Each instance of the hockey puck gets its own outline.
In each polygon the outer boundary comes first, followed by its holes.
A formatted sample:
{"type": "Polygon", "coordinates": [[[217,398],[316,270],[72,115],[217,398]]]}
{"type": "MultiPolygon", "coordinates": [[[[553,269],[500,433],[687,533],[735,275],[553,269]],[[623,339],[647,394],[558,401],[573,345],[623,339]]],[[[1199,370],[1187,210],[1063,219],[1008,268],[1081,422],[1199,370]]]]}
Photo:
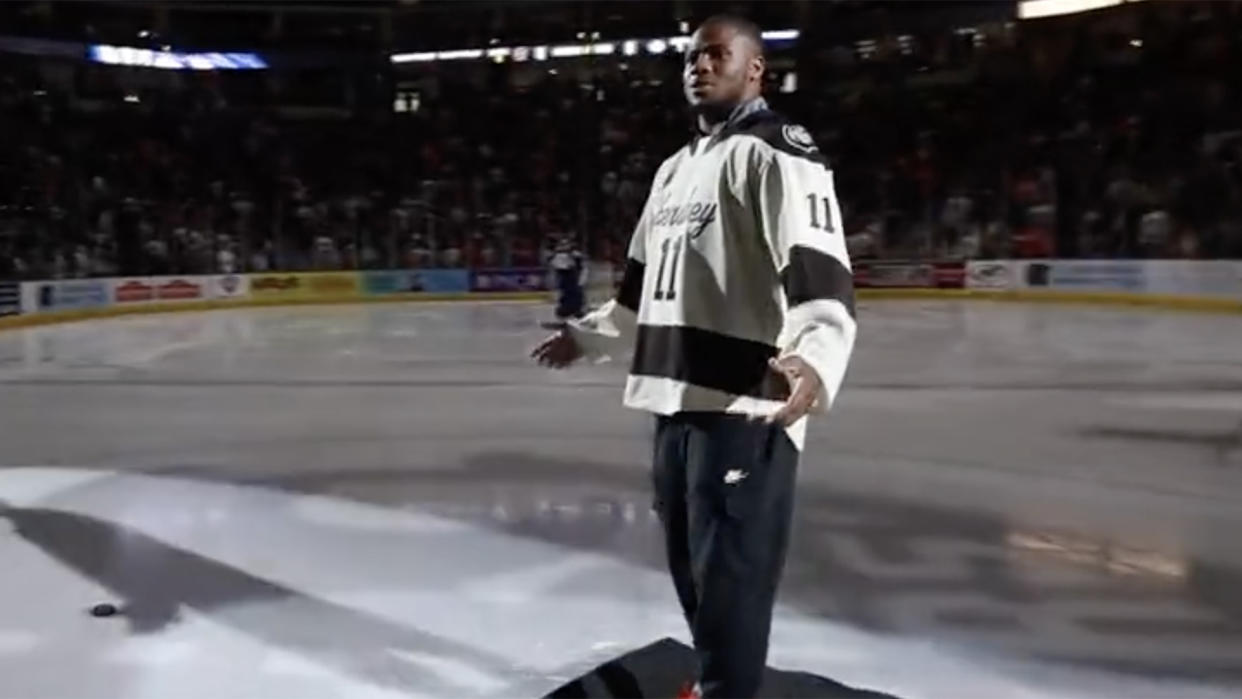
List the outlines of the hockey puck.
{"type": "Polygon", "coordinates": [[[109,603],[101,603],[94,606],[90,609],[90,614],[95,617],[100,618],[104,618],[113,616],[119,613],[119,609],[116,605],[109,603]]]}

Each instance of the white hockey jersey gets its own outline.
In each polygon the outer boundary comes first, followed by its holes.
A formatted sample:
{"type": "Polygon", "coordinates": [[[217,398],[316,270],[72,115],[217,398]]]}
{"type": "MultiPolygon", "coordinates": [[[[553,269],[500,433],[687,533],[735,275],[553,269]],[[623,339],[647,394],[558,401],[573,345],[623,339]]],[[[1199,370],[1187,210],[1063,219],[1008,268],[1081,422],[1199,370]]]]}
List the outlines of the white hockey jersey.
{"type": "MultiPolygon", "coordinates": [[[[620,355],[632,348],[633,356],[624,394],[626,406],[666,415],[684,411],[714,411],[769,415],[782,406],[789,387],[766,363],[774,356],[798,355],[817,371],[824,385],[816,410],[827,411],[840,390],[856,335],[852,274],[831,169],[805,129],[781,118],[760,99],[735,109],[734,116],[713,134],[702,134],[660,165],[629,247],[625,273],[616,298],[571,325],[570,330],[590,359],[620,355]]],[[[801,449],[807,424],[805,418],[789,428],[790,437],[801,449]]]]}

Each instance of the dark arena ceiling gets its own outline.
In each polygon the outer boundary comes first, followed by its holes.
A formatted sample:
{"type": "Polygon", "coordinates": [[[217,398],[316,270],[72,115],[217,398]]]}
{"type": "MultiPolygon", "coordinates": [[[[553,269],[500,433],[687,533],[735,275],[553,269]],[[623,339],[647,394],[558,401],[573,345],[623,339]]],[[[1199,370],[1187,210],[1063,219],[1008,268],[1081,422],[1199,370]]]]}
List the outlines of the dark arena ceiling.
{"type": "Polygon", "coordinates": [[[0,3],[0,34],[73,41],[178,47],[245,50],[322,48],[364,50],[439,49],[486,44],[495,38],[526,43],[555,42],[573,39],[581,32],[607,38],[667,35],[719,11],[744,14],[766,28],[801,28],[805,34],[865,35],[895,31],[908,31],[997,20],[1012,15],[1014,3],[1008,0],[985,2],[863,2],[858,0],[705,2],[671,1],[540,1],[350,0],[259,2],[152,2],[107,0],[59,2],[21,0],[0,3]]]}

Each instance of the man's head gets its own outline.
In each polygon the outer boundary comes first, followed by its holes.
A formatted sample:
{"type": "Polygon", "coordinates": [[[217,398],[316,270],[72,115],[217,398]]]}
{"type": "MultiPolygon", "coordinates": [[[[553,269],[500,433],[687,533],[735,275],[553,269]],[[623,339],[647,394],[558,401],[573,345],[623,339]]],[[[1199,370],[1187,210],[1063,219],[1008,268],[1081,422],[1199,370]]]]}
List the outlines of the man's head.
{"type": "Polygon", "coordinates": [[[735,16],[719,15],[707,20],[697,29],[687,50],[683,73],[683,84],[686,97],[692,107],[704,113],[722,111],[760,95],[765,64],[761,32],[753,22],[735,16]]]}

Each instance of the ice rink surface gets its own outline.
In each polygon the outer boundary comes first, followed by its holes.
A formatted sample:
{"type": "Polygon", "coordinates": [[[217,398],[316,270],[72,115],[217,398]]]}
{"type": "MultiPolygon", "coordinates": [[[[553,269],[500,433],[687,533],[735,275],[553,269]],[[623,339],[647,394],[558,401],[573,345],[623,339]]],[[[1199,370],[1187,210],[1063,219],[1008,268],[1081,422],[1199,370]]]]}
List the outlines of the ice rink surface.
{"type": "MultiPolygon", "coordinates": [[[[548,307],[522,304],[424,304],[227,311],[123,318],[0,333],[0,697],[96,699],[538,696],[599,662],[664,636],[687,637],[665,574],[648,481],[650,418],[620,407],[621,364],[603,364],[552,374],[527,362],[548,307]],[[125,615],[95,620],[85,611],[101,600],[123,605],[125,615]]],[[[796,529],[773,638],[770,663],[912,698],[1221,697],[1242,694],[1242,320],[1237,317],[983,303],[889,301],[861,305],[859,343],[843,397],[832,415],[813,424],[801,471],[796,529]]]]}

